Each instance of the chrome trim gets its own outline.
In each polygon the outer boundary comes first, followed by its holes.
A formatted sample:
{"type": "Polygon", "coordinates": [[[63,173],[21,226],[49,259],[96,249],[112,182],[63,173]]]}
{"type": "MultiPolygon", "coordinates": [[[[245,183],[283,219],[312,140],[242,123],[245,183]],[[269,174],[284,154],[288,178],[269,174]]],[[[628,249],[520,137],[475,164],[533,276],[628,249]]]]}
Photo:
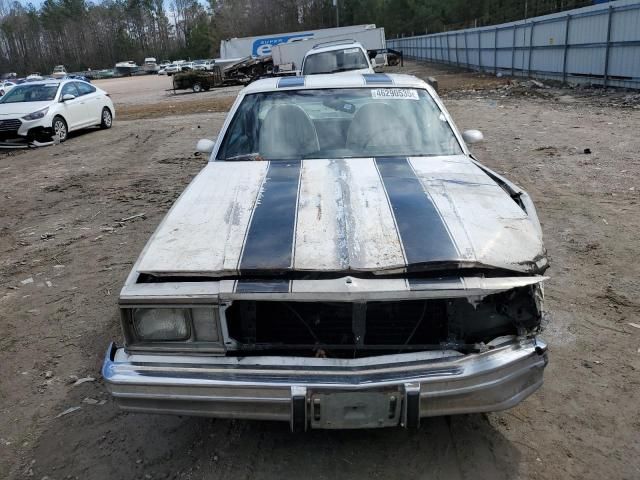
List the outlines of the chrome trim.
{"type": "Polygon", "coordinates": [[[415,402],[411,412],[407,412],[407,392],[419,392],[418,418],[423,417],[498,410],[512,407],[534,392],[542,385],[544,369],[547,363],[546,344],[539,339],[502,338],[495,347],[483,353],[463,355],[457,352],[423,352],[354,359],[319,359],[292,357],[246,357],[242,358],[199,356],[132,355],[112,345],[106,355],[102,371],[107,386],[120,407],[126,411],[219,417],[289,421],[297,430],[305,430],[310,417],[307,410],[301,426],[300,397],[308,400],[314,392],[337,394],[359,391],[374,392],[394,387],[403,393],[401,423],[416,425],[415,402]],[[295,423],[293,418],[294,398],[297,404],[295,423]],[[407,422],[407,413],[413,421],[407,422]]]}

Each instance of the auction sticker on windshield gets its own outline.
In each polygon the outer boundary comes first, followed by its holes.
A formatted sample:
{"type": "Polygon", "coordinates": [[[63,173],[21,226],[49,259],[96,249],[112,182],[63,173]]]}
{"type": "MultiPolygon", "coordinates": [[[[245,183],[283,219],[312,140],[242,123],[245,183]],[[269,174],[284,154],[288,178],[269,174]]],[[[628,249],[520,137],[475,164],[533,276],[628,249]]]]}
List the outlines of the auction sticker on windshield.
{"type": "Polygon", "coordinates": [[[371,89],[372,98],[377,99],[404,99],[419,100],[419,96],[417,90],[413,89],[387,88],[381,88],[377,89],[371,89]]]}

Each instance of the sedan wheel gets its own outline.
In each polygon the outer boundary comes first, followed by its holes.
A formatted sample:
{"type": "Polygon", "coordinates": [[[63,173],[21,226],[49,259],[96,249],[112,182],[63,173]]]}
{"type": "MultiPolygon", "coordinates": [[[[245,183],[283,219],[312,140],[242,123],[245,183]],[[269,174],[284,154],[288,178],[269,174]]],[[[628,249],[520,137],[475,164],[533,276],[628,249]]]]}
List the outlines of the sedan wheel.
{"type": "Polygon", "coordinates": [[[60,117],[55,117],[53,123],[53,127],[54,137],[58,137],[60,142],[64,142],[67,138],[68,134],[67,123],[60,117]]]}
{"type": "Polygon", "coordinates": [[[112,115],[109,109],[107,108],[103,108],[101,118],[101,123],[100,127],[104,129],[106,129],[111,128],[112,124],[112,115]]]}

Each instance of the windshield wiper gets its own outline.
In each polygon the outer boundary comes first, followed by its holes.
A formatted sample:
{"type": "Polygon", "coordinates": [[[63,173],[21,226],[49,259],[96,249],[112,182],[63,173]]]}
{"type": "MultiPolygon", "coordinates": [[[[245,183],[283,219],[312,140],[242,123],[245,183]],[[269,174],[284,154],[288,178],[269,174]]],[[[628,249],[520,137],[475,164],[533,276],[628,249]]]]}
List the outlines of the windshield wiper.
{"type": "Polygon", "coordinates": [[[234,156],[225,158],[224,161],[241,161],[252,160],[250,161],[264,160],[262,156],[261,156],[259,152],[255,152],[251,153],[248,153],[234,156]]]}

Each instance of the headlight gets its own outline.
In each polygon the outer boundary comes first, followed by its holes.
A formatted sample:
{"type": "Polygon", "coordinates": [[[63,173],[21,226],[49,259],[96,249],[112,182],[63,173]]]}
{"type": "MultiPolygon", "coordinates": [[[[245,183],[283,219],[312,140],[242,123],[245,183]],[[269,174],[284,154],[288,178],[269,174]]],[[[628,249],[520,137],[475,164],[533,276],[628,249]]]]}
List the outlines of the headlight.
{"type": "Polygon", "coordinates": [[[25,120],[34,120],[42,118],[47,114],[49,107],[45,107],[45,108],[27,115],[22,118],[25,120]]]}
{"type": "Polygon", "coordinates": [[[190,337],[190,332],[189,325],[187,320],[188,310],[184,309],[170,308],[160,308],[156,309],[135,309],[133,312],[133,320],[135,329],[139,338],[144,341],[168,341],[185,340],[190,337]]]}
{"type": "Polygon", "coordinates": [[[172,307],[162,308],[136,308],[131,311],[131,317],[136,338],[143,342],[183,341],[196,342],[218,342],[220,338],[218,327],[218,310],[210,305],[205,307],[179,308],[172,307]]]}

